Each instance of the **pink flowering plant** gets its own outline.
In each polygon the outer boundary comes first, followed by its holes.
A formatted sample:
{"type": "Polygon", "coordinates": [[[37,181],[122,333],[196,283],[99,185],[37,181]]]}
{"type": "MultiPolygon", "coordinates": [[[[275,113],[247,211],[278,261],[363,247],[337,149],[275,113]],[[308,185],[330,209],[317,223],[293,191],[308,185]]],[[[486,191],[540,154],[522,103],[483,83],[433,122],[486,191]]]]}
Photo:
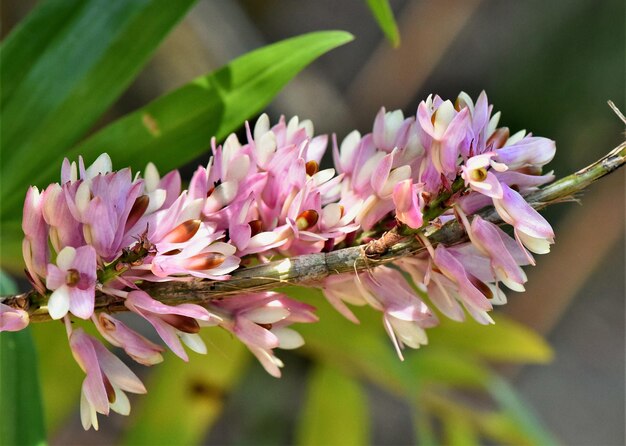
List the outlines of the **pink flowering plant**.
{"type": "MultiPolygon", "coordinates": [[[[149,392],[130,362],[149,367],[167,360],[190,362],[192,354],[210,355],[206,332],[226,333],[248,349],[270,376],[280,377],[285,366],[279,350],[300,349],[313,337],[312,352],[323,348],[314,334],[328,318],[343,317],[353,340],[381,327],[399,360],[413,361],[407,351],[428,345],[430,331],[454,321],[469,326],[494,324],[494,307],[505,304],[512,293],[524,292],[527,277],[523,267],[535,264],[535,255],[548,254],[556,234],[537,208],[577,192],[564,181],[544,188],[556,178],[545,166],[554,158],[557,149],[552,139],[506,128],[484,91],[474,98],[464,92],[448,100],[432,93],[407,117],[402,110],[380,109],[367,133],[317,135],[311,120],[282,116],[274,122],[265,114],[246,122],[241,134],[227,133],[258,112],[286,80],[316,57],[351,38],[345,34],[328,32],[298,38],[259,51],[264,57],[245,57],[222,71],[206,76],[92,136],[65,157],[43,155],[24,168],[24,182],[11,170],[33,149],[28,140],[19,145],[3,167],[3,189],[35,179],[24,195],[21,224],[21,252],[31,291],[0,300],[0,332],[26,332],[31,323],[59,319],[64,325],[70,351],[81,372],[80,418],[84,429],[99,429],[100,415],[131,414],[131,395],[149,392]],[[253,75],[259,71],[273,87],[262,91],[262,101],[249,109],[235,100],[252,89],[245,81],[232,87],[215,86],[229,69],[253,75]],[[182,129],[168,127],[169,112],[198,85],[205,85],[206,107],[182,129]],[[178,170],[158,171],[188,161],[210,145],[209,162],[197,167],[190,179],[183,179],[178,170]],[[184,156],[163,162],[161,153],[178,137],[190,146],[184,156]],[[216,127],[212,103],[225,94],[229,118],[216,127]],[[336,313],[320,309],[322,295],[336,313]],[[53,163],[59,181],[48,184],[53,163]],[[307,288],[305,297],[302,289],[283,288],[291,283],[307,288]],[[131,135],[128,145],[116,135],[131,135]],[[211,139],[203,125],[216,134],[211,139]],[[261,71],[271,65],[277,72],[261,71]]],[[[613,154],[613,168],[603,166],[581,173],[590,182],[624,163],[624,148],[613,154]]],[[[152,48],[186,8],[173,5],[168,26],[154,32],[152,48]]],[[[51,142],[67,148],[77,142],[75,134],[52,133],[51,142]]],[[[412,385],[394,364],[389,379],[409,390],[412,385]]],[[[19,206],[15,192],[4,200],[3,214],[19,206]]],[[[6,55],[24,37],[18,33],[4,45],[6,55]]],[[[86,121],[93,122],[99,113],[96,107],[85,107],[86,121]]],[[[96,99],[104,106],[115,98],[114,90],[96,99]]],[[[53,123],[59,110],[52,108],[47,116],[53,123]]],[[[326,343],[346,343],[341,334],[326,343]]]]}

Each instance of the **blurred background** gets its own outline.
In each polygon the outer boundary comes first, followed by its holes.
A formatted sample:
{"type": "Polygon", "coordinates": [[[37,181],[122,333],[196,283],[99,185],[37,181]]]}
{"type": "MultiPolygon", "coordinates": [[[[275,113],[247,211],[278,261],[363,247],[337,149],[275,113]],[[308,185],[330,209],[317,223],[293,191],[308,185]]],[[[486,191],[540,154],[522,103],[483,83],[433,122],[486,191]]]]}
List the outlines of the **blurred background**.
{"type": "MultiPolygon", "coordinates": [[[[309,31],[338,28],[355,34],[355,41],[322,57],[287,86],[267,110],[273,120],[282,114],[313,119],[317,133],[337,133],[339,140],[352,129],[369,132],[378,108],[402,109],[407,116],[416,112],[417,104],[431,92],[452,99],[462,90],[475,97],[485,89],[494,108],[502,112],[500,123],[515,131],[523,128],[557,141],[557,158],[548,166],[560,177],[586,166],[624,139],[624,126],[607,105],[608,98],[624,111],[625,89],[625,3],[621,0],[516,1],[512,0],[396,0],[391,2],[400,29],[401,45],[395,50],[384,38],[363,0],[301,2],[285,0],[253,1],[201,0],[170,34],[140,76],[106,116],[100,126],[209,71],[254,48],[309,31]]],[[[545,213],[558,234],[551,254],[538,259],[538,267],[528,270],[529,281],[526,294],[511,295],[502,312],[544,334],[555,350],[554,360],[546,365],[500,368],[561,444],[616,445],[625,443],[625,278],[624,244],[625,187],[623,169],[589,188],[580,198],[582,206],[571,202],[550,207],[545,213]]],[[[285,431],[294,424],[295,411],[304,394],[300,378],[309,372],[309,360],[281,351],[288,368],[280,382],[268,376],[256,364],[249,368],[242,385],[223,398],[224,412],[205,439],[208,444],[270,444],[293,442],[285,431]]],[[[415,444],[409,412],[401,400],[372,386],[367,390],[374,417],[371,440],[375,444],[415,444]]],[[[81,431],[77,409],[57,420],[51,439],[53,444],[115,444],[122,422],[119,417],[103,421],[101,433],[81,431]]],[[[2,31],[3,37],[37,3],[31,0],[6,0],[2,2],[2,31]]]]}

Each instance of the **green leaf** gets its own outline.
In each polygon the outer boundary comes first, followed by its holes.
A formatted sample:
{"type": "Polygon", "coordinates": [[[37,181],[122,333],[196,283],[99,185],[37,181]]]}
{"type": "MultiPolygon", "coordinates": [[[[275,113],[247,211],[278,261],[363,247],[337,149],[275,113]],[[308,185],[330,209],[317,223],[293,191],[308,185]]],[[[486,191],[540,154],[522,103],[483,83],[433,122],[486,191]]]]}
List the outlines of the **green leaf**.
{"type": "Polygon", "coordinates": [[[444,439],[443,444],[452,445],[456,445],[471,446],[480,444],[475,426],[468,419],[451,414],[447,414],[441,417],[443,428],[444,439]]]}
{"type": "Polygon", "coordinates": [[[170,353],[164,355],[164,362],[156,366],[146,384],[148,394],[139,399],[131,414],[131,425],[121,443],[129,445],[178,444],[190,445],[200,444],[206,432],[220,415],[225,399],[230,391],[237,383],[251,356],[241,343],[224,330],[215,328],[202,330],[201,334],[208,348],[208,354],[203,356],[192,354],[188,363],[170,353]]]}
{"type": "Polygon", "coordinates": [[[318,365],[313,370],[308,380],[308,393],[303,411],[300,416],[296,434],[297,444],[302,445],[358,445],[369,444],[369,423],[367,397],[362,387],[357,381],[329,365],[318,365]]]}
{"type": "Polygon", "coordinates": [[[400,36],[394,16],[388,0],[367,0],[368,6],[373,15],[384,34],[393,47],[398,47],[400,44],[400,36]]]}
{"type": "MultiPolygon", "coordinates": [[[[21,225],[21,221],[15,220],[4,222],[0,221],[0,268],[15,274],[23,274],[24,264],[22,256],[22,240],[24,236],[21,225]]],[[[22,212],[19,212],[19,218],[21,218],[22,212]]]]}
{"type": "Polygon", "coordinates": [[[57,169],[65,151],[78,141],[132,81],[163,38],[193,4],[194,0],[112,0],[105,2],[98,0],[48,1],[34,10],[6,40],[0,49],[2,92],[0,107],[2,115],[2,132],[0,136],[0,148],[2,159],[0,187],[2,202],[2,218],[6,219],[8,210],[15,210],[24,197],[26,187],[41,170],[54,164],[57,169]]]}
{"type": "MultiPolygon", "coordinates": [[[[41,402],[39,377],[37,371],[37,359],[31,335],[30,328],[15,332],[6,332],[0,333],[0,415],[0,444],[7,445],[38,445],[46,443],[46,438],[43,414],[41,402]]],[[[14,294],[17,290],[14,283],[4,272],[0,271],[0,295],[14,294]]]]}
{"type": "Polygon", "coordinates": [[[552,445],[558,444],[550,432],[549,433],[532,411],[522,400],[513,387],[504,379],[494,375],[488,382],[488,390],[492,397],[502,408],[505,415],[513,420],[514,424],[520,432],[526,436],[529,444],[552,445]]]}
{"type": "Polygon", "coordinates": [[[524,363],[528,362],[543,363],[549,362],[553,356],[552,349],[542,337],[530,329],[500,314],[493,314],[494,325],[483,326],[470,319],[462,323],[455,322],[441,317],[440,325],[428,331],[430,346],[444,345],[459,352],[478,356],[487,359],[496,361],[524,363]]]}
{"type": "Polygon", "coordinates": [[[48,431],[52,437],[69,417],[77,417],[71,421],[76,422],[78,415],[75,411],[78,406],[80,400],[81,384],[85,375],[73,358],[64,327],[58,323],[49,322],[33,324],[31,328],[38,359],[40,376],[46,376],[46,385],[42,387],[43,407],[48,431]]]}
{"type": "Polygon", "coordinates": [[[428,345],[418,351],[409,351],[405,353],[405,362],[404,366],[409,368],[418,374],[424,385],[436,384],[464,388],[482,388],[485,382],[491,375],[490,370],[484,365],[471,356],[447,349],[446,345],[428,345]]]}

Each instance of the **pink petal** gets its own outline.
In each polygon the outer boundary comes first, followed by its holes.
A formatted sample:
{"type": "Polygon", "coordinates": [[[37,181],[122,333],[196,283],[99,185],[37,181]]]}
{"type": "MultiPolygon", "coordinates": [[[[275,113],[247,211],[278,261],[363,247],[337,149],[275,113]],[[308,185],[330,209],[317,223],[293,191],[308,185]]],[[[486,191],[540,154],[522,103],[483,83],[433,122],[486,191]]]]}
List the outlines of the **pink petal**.
{"type": "Polygon", "coordinates": [[[137,376],[115,355],[94,339],[93,346],[101,369],[113,385],[118,387],[123,390],[138,394],[142,394],[147,392],[144,386],[137,376]]]}
{"type": "Polygon", "coordinates": [[[69,292],[70,294],[69,311],[76,316],[85,320],[90,318],[94,311],[95,291],[95,287],[93,286],[88,289],[82,290],[77,287],[72,287],[69,292]]]}

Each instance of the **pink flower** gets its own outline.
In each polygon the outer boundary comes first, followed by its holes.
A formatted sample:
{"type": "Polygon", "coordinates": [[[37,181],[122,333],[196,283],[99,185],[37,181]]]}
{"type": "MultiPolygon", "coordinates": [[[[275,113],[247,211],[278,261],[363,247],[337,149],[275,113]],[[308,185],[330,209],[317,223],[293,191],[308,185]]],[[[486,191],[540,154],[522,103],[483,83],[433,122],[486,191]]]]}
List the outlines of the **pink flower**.
{"type": "Polygon", "coordinates": [[[433,327],[438,322],[436,317],[419,297],[415,293],[399,271],[385,266],[381,266],[371,270],[371,272],[359,275],[360,279],[356,277],[356,284],[367,302],[374,308],[384,313],[383,320],[385,329],[393,342],[399,357],[403,359],[402,350],[405,345],[412,348],[419,348],[420,345],[427,344],[427,337],[424,328],[433,327]]]}
{"type": "Polygon", "coordinates": [[[260,292],[236,296],[212,303],[211,308],[220,315],[222,319],[219,325],[230,331],[238,337],[258,359],[268,373],[275,377],[280,377],[283,364],[273,353],[273,348],[292,349],[297,348],[304,344],[304,340],[299,333],[287,327],[295,322],[306,323],[317,322],[317,317],[313,314],[314,308],[306,304],[294,300],[276,292],[260,292]]]}
{"type": "Polygon", "coordinates": [[[46,273],[46,266],[49,260],[48,235],[48,228],[43,216],[43,198],[36,187],[30,187],[27,192],[23,212],[22,228],[25,235],[22,246],[23,255],[29,277],[34,286],[40,293],[44,293],[45,289],[40,277],[45,277],[46,273]]]}
{"type": "Polygon", "coordinates": [[[479,287],[483,288],[483,284],[474,277],[468,274],[462,263],[442,245],[438,245],[436,249],[433,260],[435,264],[444,276],[454,283],[458,289],[459,296],[466,307],[482,312],[491,310],[492,306],[485,294],[479,287]]]}
{"type": "Polygon", "coordinates": [[[132,359],[141,364],[146,365],[153,365],[162,362],[163,358],[161,354],[165,349],[153,343],[133,330],[129,328],[119,320],[108,314],[104,313],[98,313],[97,317],[92,317],[93,322],[101,335],[114,346],[121,347],[132,359]]]}
{"type": "Polygon", "coordinates": [[[436,325],[437,321],[436,317],[415,293],[399,271],[385,266],[379,266],[366,273],[357,275],[343,274],[329,277],[325,279],[322,289],[327,299],[341,314],[354,323],[358,323],[358,320],[344,302],[359,306],[367,304],[376,310],[383,312],[383,323],[388,334],[392,340],[399,356],[402,360],[402,350],[405,345],[415,349],[428,342],[424,329],[436,325]]]}
{"type": "Polygon", "coordinates": [[[424,204],[421,195],[422,185],[415,184],[409,179],[397,183],[393,192],[393,198],[396,214],[396,218],[401,222],[406,224],[410,227],[416,229],[421,227],[423,223],[422,211],[424,204]]]}
{"type": "Polygon", "coordinates": [[[48,186],[43,194],[43,216],[46,222],[49,226],[49,237],[52,245],[56,252],[60,252],[64,247],[69,246],[76,248],[86,244],[81,223],[73,217],[66,201],[66,192],[63,190],[73,186],[69,185],[62,186],[55,183],[48,186]]]}
{"type": "Polygon", "coordinates": [[[512,290],[520,292],[524,291],[524,284],[527,280],[526,275],[507,248],[503,240],[505,238],[510,239],[508,235],[492,223],[488,222],[476,215],[472,222],[471,227],[470,236],[474,246],[490,259],[490,263],[496,278],[512,290]]]}
{"type": "Polygon", "coordinates": [[[466,161],[465,165],[461,166],[461,175],[465,182],[466,186],[470,186],[472,190],[493,198],[502,198],[502,188],[495,174],[487,168],[491,168],[499,172],[507,171],[507,166],[493,161],[492,159],[496,154],[493,152],[489,152],[474,156],[466,161]]]}
{"type": "Polygon", "coordinates": [[[94,338],[86,334],[80,327],[72,332],[69,340],[73,356],[81,368],[87,375],[82,386],[80,413],[83,427],[87,431],[92,425],[97,431],[98,427],[97,413],[108,415],[110,410],[127,416],[130,412],[130,403],[124,391],[140,394],[146,393],[146,389],[138,378],[126,365],[94,338]]]}
{"type": "Polygon", "coordinates": [[[90,318],[94,310],[95,287],[96,283],[96,253],[93,247],[88,245],[76,249],[68,246],[59,252],[56,261],[56,265],[48,263],[46,281],[46,287],[54,291],[48,300],[48,312],[53,319],[59,319],[66,315],[68,311],[84,320],[90,318]]]}
{"type": "Polygon", "coordinates": [[[382,107],[376,117],[374,123],[373,132],[372,132],[374,143],[378,149],[382,150],[388,153],[397,147],[402,147],[406,144],[409,129],[412,123],[411,119],[405,119],[402,110],[395,110],[387,113],[384,107],[382,107]]]}
{"type": "Polygon", "coordinates": [[[555,154],[556,150],[555,142],[546,138],[540,137],[527,136],[517,142],[508,143],[503,147],[499,149],[495,152],[497,161],[506,165],[511,169],[517,169],[528,166],[535,167],[539,167],[543,166],[552,160],[555,154]]]}
{"type": "MultiPolygon", "coordinates": [[[[531,251],[538,254],[544,254],[550,252],[550,244],[554,244],[554,233],[549,223],[535,210],[527,203],[521,195],[506,185],[503,185],[503,195],[502,199],[494,199],[494,206],[501,218],[507,223],[513,226],[515,235],[519,242],[531,251]]],[[[534,265],[532,258],[529,258],[534,265]]]]}
{"type": "Polygon", "coordinates": [[[422,132],[421,141],[430,156],[430,160],[437,171],[447,177],[456,174],[457,168],[457,161],[471,132],[469,125],[469,109],[465,107],[459,111],[456,111],[452,102],[448,101],[439,102],[429,97],[427,101],[423,102],[418,106],[417,117],[422,132]]]}
{"type": "Polygon", "coordinates": [[[7,305],[0,303],[0,332],[7,331],[19,331],[25,328],[29,323],[29,316],[27,312],[21,309],[17,309],[7,305]]]}
{"type": "Polygon", "coordinates": [[[200,327],[198,321],[215,322],[215,317],[202,307],[194,304],[182,304],[175,306],[170,306],[153,299],[144,291],[138,290],[129,292],[124,304],[128,309],[140,315],[150,323],[172,351],[184,361],[188,361],[188,357],[182,346],[181,341],[192,350],[202,354],[206,354],[206,346],[198,334],[200,327]]]}
{"type": "Polygon", "coordinates": [[[83,234],[86,242],[95,248],[98,255],[106,261],[112,261],[121,251],[125,237],[125,231],[130,213],[142,191],[142,182],[133,182],[129,168],[104,175],[100,174],[88,179],[78,181],[73,185],[64,189],[69,209],[75,219],[83,224],[83,234]]]}
{"type": "Polygon", "coordinates": [[[364,230],[369,230],[388,213],[394,209],[394,204],[392,196],[394,188],[398,183],[411,177],[411,166],[405,165],[392,169],[393,159],[396,152],[395,150],[384,156],[374,165],[369,178],[373,194],[366,198],[356,218],[356,222],[361,225],[364,230]]]}

